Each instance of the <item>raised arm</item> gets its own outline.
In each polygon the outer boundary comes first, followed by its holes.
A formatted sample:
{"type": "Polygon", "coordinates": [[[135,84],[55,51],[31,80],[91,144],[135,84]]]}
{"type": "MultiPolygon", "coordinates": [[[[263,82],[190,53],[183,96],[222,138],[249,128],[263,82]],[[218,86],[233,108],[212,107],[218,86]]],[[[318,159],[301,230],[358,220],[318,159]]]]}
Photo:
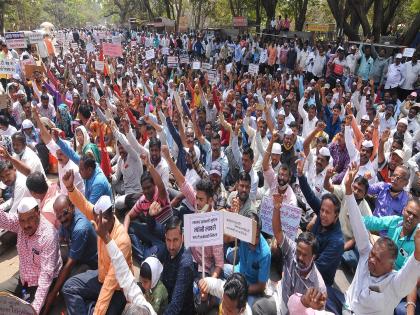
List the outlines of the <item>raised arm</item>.
{"type": "Polygon", "coordinates": [[[333,167],[331,166],[327,168],[327,170],[326,174],[324,178],[324,186],[323,184],[324,189],[332,193],[334,192],[334,186],[331,184],[330,179],[334,176],[335,172],[333,167]]]}
{"type": "Polygon", "coordinates": [[[277,193],[272,196],[273,200],[273,204],[272,227],[273,233],[276,239],[278,246],[281,247],[283,243],[284,237],[283,231],[282,228],[281,217],[280,212],[283,200],[283,196],[277,193]]]}
{"type": "Polygon", "coordinates": [[[310,152],[310,145],[315,137],[318,133],[323,131],[324,130],[326,126],[324,122],[320,121],[322,122],[318,122],[315,128],[307,137],[304,141],[303,145],[304,151],[305,156],[308,156],[310,152]]]}
{"type": "Polygon", "coordinates": [[[320,211],[321,205],[321,200],[318,198],[316,196],[312,189],[309,185],[307,181],[307,179],[303,174],[303,170],[305,161],[303,160],[298,160],[297,163],[297,174],[299,182],[300,187],[303,194],[309,205],[314,211],[318,216],[320,211]]]}

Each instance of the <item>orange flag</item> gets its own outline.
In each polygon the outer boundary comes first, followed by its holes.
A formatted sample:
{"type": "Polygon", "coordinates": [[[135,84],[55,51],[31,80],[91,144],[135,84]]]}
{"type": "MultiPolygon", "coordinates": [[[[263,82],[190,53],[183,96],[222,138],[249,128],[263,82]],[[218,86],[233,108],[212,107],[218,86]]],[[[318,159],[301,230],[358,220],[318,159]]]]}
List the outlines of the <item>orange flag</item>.
{"type": "Polygon", "coordinates": [[[100,135],[99,133],[100,138],[100,142],[101,160],[101,168],[103,171],[106,177],[108,177],[112,174],[112,170],[109,156],[107,151],[104,139],[104,133],[103,128],[105,128],[105,126],[100,126],[100,135]]]}

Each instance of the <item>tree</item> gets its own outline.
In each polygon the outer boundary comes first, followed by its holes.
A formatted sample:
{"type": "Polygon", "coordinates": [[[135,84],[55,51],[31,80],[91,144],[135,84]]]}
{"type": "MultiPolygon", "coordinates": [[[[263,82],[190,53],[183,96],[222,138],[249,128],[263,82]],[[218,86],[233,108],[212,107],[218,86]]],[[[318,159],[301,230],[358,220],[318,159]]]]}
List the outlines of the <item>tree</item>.
{"type": "Polygon", "coordinates": [[[275,13],[277,4],[277,0],[261,0],[261,3],[266,13],[267,19],[266,24],[266,28],[269,28],[271,20],[275,17],[275,13]]]}

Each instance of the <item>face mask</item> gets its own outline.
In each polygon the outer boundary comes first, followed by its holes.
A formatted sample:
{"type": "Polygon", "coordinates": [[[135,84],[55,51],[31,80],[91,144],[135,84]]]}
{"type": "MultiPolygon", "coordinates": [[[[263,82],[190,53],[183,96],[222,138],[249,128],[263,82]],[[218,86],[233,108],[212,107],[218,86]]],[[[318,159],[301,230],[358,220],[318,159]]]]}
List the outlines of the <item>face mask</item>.
{"type": "Polygon", "coordinates": [[[309,263],[308,267],[304,267],[299,264],[295,256],[294,261],[296,265],[297,270],[301,273],[305,273],[309,272],[309,271],[312,267],[313,261],[313,257],[311,260],[310,265],[309,263]]]}

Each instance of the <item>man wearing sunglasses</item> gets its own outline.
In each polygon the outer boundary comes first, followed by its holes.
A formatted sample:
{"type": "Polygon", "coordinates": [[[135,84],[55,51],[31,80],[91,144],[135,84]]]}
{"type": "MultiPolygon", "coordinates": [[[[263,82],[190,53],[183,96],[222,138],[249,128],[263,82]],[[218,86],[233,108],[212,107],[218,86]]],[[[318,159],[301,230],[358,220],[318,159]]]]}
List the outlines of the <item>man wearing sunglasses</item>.
{"type": "Polygon", "coordinates": [[[60,238],[69,250],[63,255],[64,265],[60,272],[54,287],[48,295],[46,301],[43,314],[48,314],[59,292],[67,278],[86,270],[96,270],[98,267],[97,244],[97,237],[92,225],[87,218],[83,215],[81,211],[74,206],[66,195],[59,195],[56,199],[53,205],[54,211],[57,219],[60,223],[59,234],[60,238]]]}

